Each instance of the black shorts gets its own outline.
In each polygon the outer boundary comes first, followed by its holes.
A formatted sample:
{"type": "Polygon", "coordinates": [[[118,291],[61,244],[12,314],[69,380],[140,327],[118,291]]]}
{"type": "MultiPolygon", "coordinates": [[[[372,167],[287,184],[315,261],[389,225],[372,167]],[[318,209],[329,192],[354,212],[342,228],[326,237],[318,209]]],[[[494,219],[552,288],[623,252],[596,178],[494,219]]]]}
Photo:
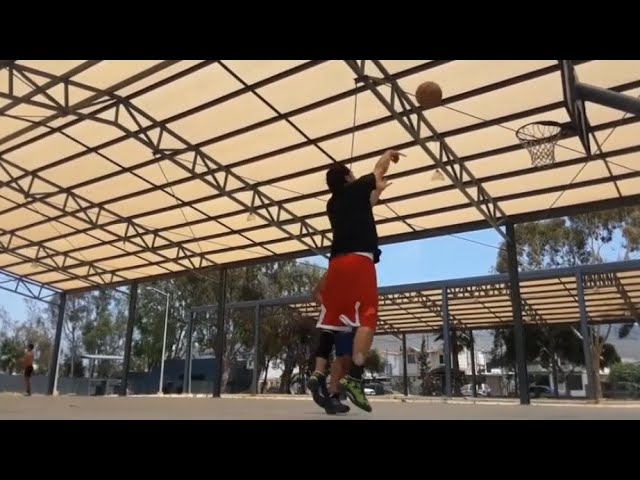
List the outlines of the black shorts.
{"type": "Polygon", "coordinates": [[[30,378],[32,375],[34,370],[33,366],[29,366],[25,368],[24,375],[25,377],[30,378]]]}

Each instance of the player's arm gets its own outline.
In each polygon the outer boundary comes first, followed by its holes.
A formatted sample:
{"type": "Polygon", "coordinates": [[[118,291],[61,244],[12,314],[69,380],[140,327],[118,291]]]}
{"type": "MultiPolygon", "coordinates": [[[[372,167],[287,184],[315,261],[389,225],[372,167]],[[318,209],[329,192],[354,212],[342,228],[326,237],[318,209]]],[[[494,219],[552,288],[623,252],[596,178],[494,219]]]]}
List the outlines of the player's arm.
{"type": "Polygon", "coordinates": [[[384,178],[389,168],[391,162],[397,163],[400,155],[397,151],[389,150],[377,161],[373,172],[375,179],[375,190],[372,191],[370,195],[370,202],[372,207],[377,204],[383,191],[391,184],[384,178]]]}
{"type": "Polygon", "coordinates": [[[396,163],[398,162],[400,155],[398,151],[392,150],[387,150],[379,159],[374,167],[373,172],[376,182],[376,190],[384,190],[386,187],[386,182],[384,178],[389,168],[391,162],[396,163]]]}
{"type": "MultiPolygon", "coordinates": [[[[379,201],[383,190],[379,190],[377,189],[370,193],[370,203],[373,208],[379,201]]],[[[387,186],[391,184],[387,183],[387,186]]]]}
{"type": "Polygon", "coordinates": [[[326,271],[316,285],[313,292],[314,299],[320,304],[322,303],[322,293],[324,290],[326,282],[326,271]]]}

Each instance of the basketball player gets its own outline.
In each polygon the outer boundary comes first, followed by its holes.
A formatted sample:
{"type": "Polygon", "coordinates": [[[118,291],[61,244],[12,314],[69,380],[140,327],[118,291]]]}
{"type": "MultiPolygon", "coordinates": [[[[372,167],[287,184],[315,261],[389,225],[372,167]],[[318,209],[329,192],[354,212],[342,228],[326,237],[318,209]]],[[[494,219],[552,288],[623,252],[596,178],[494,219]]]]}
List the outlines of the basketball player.
{"type": "Polygon", "coordinates": [[[33,354],[34,346],[32,343],[29,343],[26,350],[25,354],[22,360],[24,370],[25,390],[25,396],[31,396],[31,377],[33,373],[34,369],[33,365],[34,363],[34,352],[33,354]]]}
{"type": "Polygon", "coordinates": [[[352,366],[348,375],[340,379],[339,383],[351,401],[361,409],[370,412],[371,407],[365,395],[362,383],[363,367],[376,330],[378,306],[377,283],[375,265],[379,260],[378,238],[372,208],[389,185],[385,177],[391,163],[399,161],[400,153],[388,149],[376,163],[372,173],[356,179],[351,171],[343,164],[333,165],[326,174],[326,181],[332,195],[327,204],[327,211],[332,229],[333,238],[329,266],[322,298],[322,307],[317,327],[338,332],[348,332],[356,328],[353,345],[352,366]]]}
{"type": "MultiPolygon", "coordinates": [[[[315,403],[325,410],[327,414],[348,413],[350,408],[340,402],[338,381],[349,371],[351,360],[354,335],[353,331],[343,332],[336,332],[320,328],[320,334],[315,354],[315,369],[309,380],[308,385],[315,403]],[[326,383],[326,367],[330,353],[335,346],[335,359],[331,366],[331,380],[328,390],[326,383]]],[[[326,273],[314,288],[314,297],[318,303],[322,305],[322,294],[326,281],[326,273]]]]}

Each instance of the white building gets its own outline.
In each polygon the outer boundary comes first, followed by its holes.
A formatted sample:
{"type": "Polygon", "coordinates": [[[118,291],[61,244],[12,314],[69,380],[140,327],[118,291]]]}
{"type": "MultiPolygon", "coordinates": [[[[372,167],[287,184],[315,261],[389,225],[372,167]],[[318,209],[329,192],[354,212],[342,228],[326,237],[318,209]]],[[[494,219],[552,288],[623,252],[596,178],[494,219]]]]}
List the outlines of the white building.
{"type": "MultiPolygon", "coordinates": [[[[381,356],[386,364],[386,369],[385,374],[391,377],[399,377],[403,376],[403,360],[401,351],[385,350],[379,350],[381,356]]],[[[414,347],[408,347],[407,358],[407,374],[410,378],[419,376],[419,358],[420,350],[414,347]]],[[[444,351],[443,347],[439,347],[426,350],[430,361],[430,368],[432,369],[444,366],[444,351]]],[[[468,375],[471,375],[471,352],[464,348],[458,355],[459,367],[461,371],[468,375]]],[[[476,373],[484,372],[486,367],[487,360],[484,352],[475,350],[475,367],[476,373]]]]}

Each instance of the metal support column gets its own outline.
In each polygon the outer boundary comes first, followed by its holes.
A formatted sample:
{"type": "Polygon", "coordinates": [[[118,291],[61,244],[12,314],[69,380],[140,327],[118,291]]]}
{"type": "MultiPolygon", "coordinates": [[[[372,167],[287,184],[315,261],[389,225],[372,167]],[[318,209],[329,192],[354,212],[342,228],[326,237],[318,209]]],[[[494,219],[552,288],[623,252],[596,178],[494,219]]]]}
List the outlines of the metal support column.
{"type": "Polygon", "coordinates": [[[596,400],[596,375],[599,373],[594,371],[594,363],[592,353],[592,346],[590,329],[588,323],[587,312],[584,294],[584,289],[582,272],[578,272],[576,275],[577,294],[580,314],[580,330],[582,338],[584,357],[587,374],[587,385],[585,388],[588,399],[596,400]]]}
{"type": "Polygon", "coordinates": [[[444,395],[448,397],[452,396],[452,392],[451,347],[451,334],[448,304],[448,290],[446,287],[442,289],[442,309],[443,332],[444,352],[445,374],[445,382],[444,395]]]}
{"type": "Polygon", "coordinates": [[[254,333],[253,358],[252,394],[257,395],[259,392],[259,356],[260,334],[260,322],[261,310],[260,305],[256,305],[255,310],[254,333]]]}
{"type": "Polygon", "coordinates": [[[54,340],[54,343],[51,355],[48,376],[47,391],[47,395],[54,395],[57,390],[57,385],[59,361],[59,356],[60,352],[62,331],[64,326],[64,317],[66,302],[66,292],[61,292],[59,296],[58,311],[58,315],[54,340]]]}
{"type": "Polygon", "coordinates": [[[138,284],[133,282],[130,287],[129,304],[129,310],[125,336],[124,355],[122,373],[121,386],[119,394],[121,396],[127,396],[128,382],[133,335],[136,313],[137,304],[138,284]]]}
{"type": "Polygon", "coordinates": [[[226,296],[227,270],[223,268],[220,272],[217,310],[216,327],[215,354],[216,360],[216,368],[213,385],[213,398],[220,398],[222,391],[221,391],[224,368],[225,330],[226,296]]]}
{"type": "Polygon", "coordinates": [[[475,351],[474,338],[473,331],[469,330],[470,347],[471,365],[472,376],[471,377],[472,393],[472,397],[477,397],[477,385],[476,372],[475,351]]]}
{"type": "Polygon", "coordinates": [[[191,394],[191,378],[192,356],[193,328],[196,312],[191,311],[189,313],[187,327],[186,338],[184,366],[183,383],[182,388],[183,394],[191,394]]]}
{"type": "Polygon", "coordinates": [[[407,355],[408,357],[407,350],[406,335],[404,332],[402,335],[402,349],[403,371],[403,391],[405,396],[408,396],[409,392],[408,378],[407,365],[408,364],[407,359],[407,355]]]}
{"type": "Polygon", "coordinates": [[[507,222],[505,226],[507,237],[506,245],[508,260],[508,270],[512,308],[514,327],[514,332],[515,348],[520,404],[525,405],[530,404],[527,367],[526,360],[526,349],[524,325],[522,318],[522,304],[520,292],[519,272],[516,245],[515,227],[511,222],[507,222]]]}

